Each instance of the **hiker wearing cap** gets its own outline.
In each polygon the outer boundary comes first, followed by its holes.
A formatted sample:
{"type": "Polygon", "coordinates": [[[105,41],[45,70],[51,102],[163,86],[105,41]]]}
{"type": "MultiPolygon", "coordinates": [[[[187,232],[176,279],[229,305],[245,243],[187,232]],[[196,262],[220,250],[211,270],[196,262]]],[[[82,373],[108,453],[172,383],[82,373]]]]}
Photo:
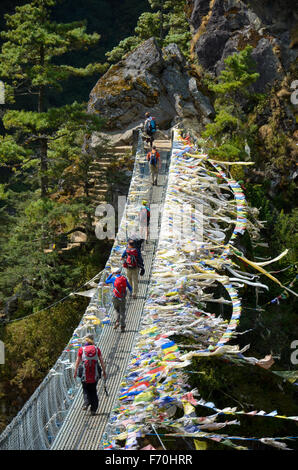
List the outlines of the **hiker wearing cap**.
{"type": "Polygon", "coordinates": [[[152,181],[152,186],[157,185],[158,174],[159,170],[161,167],[161,162],[160,155],[156,148],[156,146],[153,146],[151,150],[147,154],[147,159],[149,163],[149,165],[152,181]]]}
{"type": "Polygon", "coordinates": [[[129,240],[126,248],[122,255],[123,262],[123,266],[126,270],[127,277],[132,286],[133,292],[133,298],[136,298],[138,290],[138,274],[140,268],[140,275],[142,276],[145,272],[143,259],[140,251],[137,250],[133,241],[129,240]]]}
{"type": "Polygon", "coordinates": [[[139,216],[140,234],[142,239],[146,240],[146,244],[148,241],[149,235],[150,215],[150,209],[147,201],[143,199],[142,203],[142,207],[140,211],[139,216]]]}
{"type": "Polygon", "coordinates": [[[105,381],[106,379],[106,374],[105,365],[99,348],[95,346],[93,337],[90,334],[85,340],[84,346],[79,348],[77,358],[75,365],[74,378],[76,378],[78,374],[81,380],[83,391],[84,404],[83,409],[87,410],[90,405],[91,411],[91,415],[95,415],[98,406],[97,383],[101,376],[101,370],[105,381]]]}
{"type": "Polygon", "coordinates": [[[144,131],[145,131],[147,136],[146,138],[146,142],[149,143],[150,143],[150,147],[152,147],[156,130],[156,122],[155,118],[153,118],[149,112],[146,112],[145,115],[144,127],[144,131]]]}
{"type": "Polygon", "coordinates": [[[125,276],[121,274],[121,268],[115,268],[105,281],[106,285],[107,284],[113,283],[113,295],[112,299],[113,305],[117,314],[116,323],[115,321],[114,329],[118,328],[119,324],[121,324],[121,332],[125,331],[126,296],[126,291],[127,287],[132,293],[132,288],[129,281],[127,280],[125,276]]]}

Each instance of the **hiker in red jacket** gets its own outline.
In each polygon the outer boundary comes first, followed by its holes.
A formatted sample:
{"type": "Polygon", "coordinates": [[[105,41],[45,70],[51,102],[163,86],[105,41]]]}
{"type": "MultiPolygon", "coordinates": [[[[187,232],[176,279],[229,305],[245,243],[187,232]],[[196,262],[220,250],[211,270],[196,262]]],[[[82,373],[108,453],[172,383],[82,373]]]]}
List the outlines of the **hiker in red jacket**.
{"type": "Polygon", "coordinates": [[[129,282],[126,277],[121,274],[121,268],[115,268],[105,281],[106,285],[107,284],[113,283],[113,295],[112,299],[113,305],[117,314],[116,323],[115,321],[114,329],[117,329],[121,322],[121,332],[125,332],[125,327],[126,293],[126,287],[132,292],[132,288],[129,282]]]}
{"type": "Polygon", "coordinates": [[[129,240],[126,248],[122,255],[123,265],[126,269],[127,276],[128,280],[132,286],[133,292],[133,298],[136,298],[138,290],[138,274],[140,269],[140,275],[142,276],[145,272],[143,260],[140,250],[136,249],[135,245],[133,240],[129,240]]]}
{"type": "Polygon", "coordinates": [[[87,410],[90,405],[91,408],[91,415],[95,415],[98,406],[97,383],[101,376],[101,371],[98,360],[100,362],[104,379],[106,379],[106,374],[105,365],[99,348],[95,346],[92,335],[85,338],[85,342],[84,346],[79,348],[75,367],[74,378],[76,378],[78,374],[78,368],[83,390],[84,405],[82,409],[87,410]]]}
{"type": "Polygon", "coordinates": [[[156,148],[156,146],[153,146],[151,151],[147,153],[147,159],[149,163],[149,165],[152,181],[152,185],[157,185],[158,174],[159,170],[161,167],[161,162],[160,155],[156,148]]]}

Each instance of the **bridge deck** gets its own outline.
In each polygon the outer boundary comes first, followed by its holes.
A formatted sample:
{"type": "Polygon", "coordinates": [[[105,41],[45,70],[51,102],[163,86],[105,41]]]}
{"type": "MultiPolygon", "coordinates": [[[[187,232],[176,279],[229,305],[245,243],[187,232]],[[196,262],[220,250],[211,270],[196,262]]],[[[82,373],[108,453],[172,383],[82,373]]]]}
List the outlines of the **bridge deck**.
{"type": "MultiPolygon", "coordinates": [[[[98,450],[109,418],[110,413],[114,406],[120,387],[121,382],[127,368],[131,352],[139,329],[140,323],[150,281],[151,268],[158,242],[158,238],[146,244],[143,254],[145,269],[145,275],[139,280],[139,291],[136,299],[129,299],[127,303],[126,322],[126,329],[124,333],[113,329],[113,322],[115,314],[112,308],[111,315],[112,325],[104,325],[99,344],[107,369],[107,384],[108,396],[105,395],[102,380],[98,384],[99,405],[96,416],[90,416],[90,412],[82,411],[83,401],[82,391],[78,393],[56,438],[51,447],[54,450],[98,450]]],[[[162,167],[158,177],[158,185],[151,188],[150,204],[160,204],[159,213],[154,217],[158,217],[158,228],[160,224],[161,212],[166,190],[168,171],[170,143],[166,141],[160,142],[155,142],[161,153],[162,167]]],[[[150,177],[146,164],[145,177],[150,177]]],[[[157,222],[152,220],[153,225],[157,222]]]]}

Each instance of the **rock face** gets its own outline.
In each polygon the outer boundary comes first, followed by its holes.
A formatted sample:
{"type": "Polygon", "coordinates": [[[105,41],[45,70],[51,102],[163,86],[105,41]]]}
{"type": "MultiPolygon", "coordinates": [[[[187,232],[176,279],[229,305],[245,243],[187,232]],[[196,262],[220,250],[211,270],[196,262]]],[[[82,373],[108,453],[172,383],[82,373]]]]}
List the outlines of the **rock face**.
{"type": "MultiPolygon", "coordinates": [[[[197,126],[200,121],[208,120],[213,114],[213,108],[209,101],[197,88],[195,79],[188,74],[186,62],[177,45],[172,43],[161,51],[153,37],[145,42],[118,63],[110,68],[108,72],[99,80],[91,92],[88,108],[89,112],[94,112],[98,113],[107,120],[105,132],[110,137],[113,144],[120,144],[131,143],[133,130],[143,124],[145,111],[150,111],[157,121],[158,129],[168,130],[174,123],[177,118],[196,121],[197,126]]],[[[96,147],[97,137],[95,134],[92,139],[92,145],[96,147]]]]}
{"type": "MultiPolygon", "coordinates": [[[[146,111],[150,111],[157,121],[159,130],[167,130],[180,119],[187,127],[200,130],[214,117],[214,111],[209,98],[202,93],[194,72],[195,66],[191,69],[176,44],[171,44],[161,50],[152,37],[146,41],[111,68],[96,84],[91,92],[88,108],[90,113],[97,113],[106,119],[104,135],[109,137],[112,145],[122,145],[131,144],[133,130],[142,125],[146,111]]],[[[213,76],[218,76],[224,67],[224,61],[229,55],[244,49],[248,45],[254,46],[252,55],[256,62],[260,77],[253,85],[255,92],[264,93],[277,82],[281,83],[297,56],[297,32],[295,11],[292,0],[188,0],[188,4],[193,6],[189,21],[193,29],[193,37],[191,47],[192,59],[213,76]]],[[[100,136],[93,134],[91,141],[91,146],[97,147],[100,136]]],[[[287,93],[291,93],[286,85],[287,93]]]]}
{"type": "Polygon", "coordinates": [[[193,7],[190,22],[194,30],[192,49],[200,65],[209,72],[218,75],[224,67],[224,59],[229,55],[242,49],[249,44],[254,47],[252,55],[257,64],[257,71],[261,74],[254,87],[257,92],[264,92],[267,86],[272,85],[275,80],[279,80],[283,77],[285,72],[297,57],[296,31],[297,15],[292,0],[193,0],[193,7]]]}

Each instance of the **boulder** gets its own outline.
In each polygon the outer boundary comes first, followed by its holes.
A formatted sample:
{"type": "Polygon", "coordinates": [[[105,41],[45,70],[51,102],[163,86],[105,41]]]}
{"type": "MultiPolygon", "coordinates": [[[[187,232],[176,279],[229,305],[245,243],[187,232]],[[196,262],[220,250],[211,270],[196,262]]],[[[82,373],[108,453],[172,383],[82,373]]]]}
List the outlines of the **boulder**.
{"type": "Polygon", "coordinates": [[[208,99],[198,89],[194,78],[190,77],[186,60],[176,44],[170,44],[161,51],[154,38],[150,38],[133,51],[125,56],[120,62],[110,68],[98,81],[91,92],[88,107],[89,113],[97,113],[107,120],[102,133],[94,134],[91,140],[91,146],[96,147],[99,143],[102,136],[108,137],[111,145],[122,145],[131,144],[133,139],[133,131],[143,125],[146,111],[150,111],[157,121],[158,129],[165,130],[169,129],[177,120],[191,119],[198,126],[201,119],[212,115],[212,107],[208,99]]]}
{"type": "Polygon", "coordinates": [[[192,96],[194,100],[195,105],[205,117],[210,118],[214,117],[215,116],[215,112],[213,107],[208,97],[207,97],[201,93],[198,89],[196,80],[195,80],[193,76],[189,81],[189,89],[192,96]]]}

